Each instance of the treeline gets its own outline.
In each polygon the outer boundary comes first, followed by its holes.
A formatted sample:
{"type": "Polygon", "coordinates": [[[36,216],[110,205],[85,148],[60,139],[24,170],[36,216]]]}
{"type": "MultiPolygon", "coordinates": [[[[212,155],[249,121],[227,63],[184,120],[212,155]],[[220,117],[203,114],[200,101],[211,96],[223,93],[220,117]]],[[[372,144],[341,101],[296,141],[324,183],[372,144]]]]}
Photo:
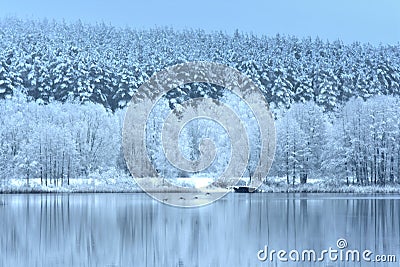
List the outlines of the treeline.
{"type": "Polygon", "coordinates": [[[0,120],[0,179],[25,179],[28,185],[31,178],[40,178],[41,185],[48,185],[52,184],[58,186],[69,185],[70,179],[77,178],[85,178],[93,174],[100,178],[103,172],[126,168],[120,146],[121,142],[122,112],[118,111],[112,114],[99,104],[89,103],[82,104],[69,102],[65,103],[56,102],[46,105],[32,101],[27,101],[25,95],[19,93],[11,99],[0,101],[0,109],[1,113],[0,120]]]}
{"type": "Polygon", "coordinates": [[[46,103],[56,100],[64,102],[70,100],[98,103],[113,110],[125,107],[131,96],[142,83],[155,72],[167,66],[188,61],[211,61],[226,64],[238,69],[252,78],[260,87],[269,101],[277,106],[289,107],[292,103],[312,101],[326,110],[334,110],[352,97],[368,98],[375,95],[398,95],[400,82],[400,44],[375,46],[360,43],[344,44],[339,40],[331,42],[308,38],[300,39],[290,36],[261,37],[238,32],[232,36],[221,32],[207,33],[201,30],[176,31],[169,28],[157,28],[149,30],[137,30],[130,28],[117,28],[106,24],[87,25],[80,22],[72,24],[52,21],[22,20],[14,18],[0,19],[0,98],[9,98],[15,88],[25,88],[27,94],[35,100],[40,100],[46,103]]]}
{"type": "MultiPolygon", "coordinates": [[[[159,28],[148,30],[137,30],[130,28],[117,28],[106,24],[86,25],[80,22],[69,24],[63,22],[9,19],[0,19],[0,177],[21,179],[40,178],[42,184],[68,184],[70,178],[87,177],[91,174],[114,170],[126,170],[121,145],[122,118],[126,105],[138,87],[157,71],[174,64],[190,61],[212,61],[229,65],[251,77],[262,90],[277,117],[277,151],[271,175],[286,177],[287,183],[298,181],[305,183],[311,178],[344,179],[347,183],[366,184],[400,183],[400,128],[399,117],[400,67],[400,45],[343,44],[340,40],[331,42],[308,38],[300,39],[290,36],[261,37],[237,32],[232,36],[221,32],[207,33],[200,30],[175,31],[169,28],[159,28]]],[[[172,91],[166,96],[171,103],[205,92],[215,98],[220,98],[217,87],[211,86],[201,89],[193,87],[184,89],[181,96],[172,91]]],[[[188,134],[187,139],[194,138],[188,134]]]]}
{"type": "Polygon", "coordinates": [[[367,185],[376,184],[383,185],[387,184],[400,183],[400,97],[378,96],[364,101],[360,99],[351,99],[338,111],[330,113],[323,112],[322,108],[311,102],[303,104],[296,104],[279,116],[276,122],[277,134],[277,151],[271,174],[286,178],[288,184],[298,182],[306,183],[308,178],[320,178],[341,179],[348,183],[367,185]]]}
{"type": "MultiPolygon", "coordinates": [[[[352,99],[336,112],[326,112],[313,102],[295,104],[288,110],[276,110],[277,148],[276,154],[269,177],[275,176],[286,177],[287,183],[307,183],[309,178],[327,179],[341,183],[365,185],[376,184],[383,185],[400,183],[400,97],[384,96],[376,96],[365,101],[361,99],[352,99]]],[[[0,100],[0,176],[3,183],[11,179],[24,179],[28,185],[31,178],[39,178],[42,185],[53,185],[60,186],[68,184],[71,178],[102,177],[103,173],[127,171],[121,148],[121,132],[124,113],[124,109],[119,109],[114,112],[107,111],[102,105],[93,103],[55,102],[45,105],[39,102],[27,101],[23,94],[19,94],[8,100],[0,100]]],[[[181,143],[189,146],[181,149],[187,154],[192,152],[190,145],[198,133],[193,134],[189,132],[179,137],[184,139],[181,143]]],[[[218,172],[218,166],[224,166],[228,153],[224,153],[217,162],[213,172],[218,172]]],[[[222,142],[219,131],[209,132],[210,139],[218,140],[217,147],[222,142]]],[[[159,153],[153,147],[149,146],[150,153],[159,153]]]]}

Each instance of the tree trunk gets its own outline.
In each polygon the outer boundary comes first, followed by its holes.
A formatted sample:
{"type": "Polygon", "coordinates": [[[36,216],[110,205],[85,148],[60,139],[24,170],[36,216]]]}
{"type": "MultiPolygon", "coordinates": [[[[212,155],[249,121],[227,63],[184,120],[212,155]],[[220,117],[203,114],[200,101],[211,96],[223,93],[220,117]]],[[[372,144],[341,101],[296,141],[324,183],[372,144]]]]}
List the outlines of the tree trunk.
{"type": "Polygon", "coordinates": [[[289,177],[289,153],[290,152],[286,151],[286,178],[288,186],[290,184],[289,177]]]}
{"type": "Polygon", "coordinates": [[[43,164],[42,154],[42,150],[41,141],[40,139],[39,153],[40,157],[39,155],[40,167],[40,177],[41,185],[43,185],[43,169],[42,162],[43,164]]]}
{"type": "Polygon", "coordinates": [[[63,151],[62,155],[62,159],[61,174],[61,185],[64,185],[64,164],[65,152],[63,151]]]}
{"type": "Polygon", "coordinates": [[[67,184],[70,185],[70,155],[68,158],[67,176],[67,184]]]}
{"type": "Polygon", "coordinates": [[[29,187],[30,186],[29,179],[29,174],[30,176],[29,170],[30,172],[29,168],[30,168],[28,164],[27,171],[27,186],[29,187]]]}

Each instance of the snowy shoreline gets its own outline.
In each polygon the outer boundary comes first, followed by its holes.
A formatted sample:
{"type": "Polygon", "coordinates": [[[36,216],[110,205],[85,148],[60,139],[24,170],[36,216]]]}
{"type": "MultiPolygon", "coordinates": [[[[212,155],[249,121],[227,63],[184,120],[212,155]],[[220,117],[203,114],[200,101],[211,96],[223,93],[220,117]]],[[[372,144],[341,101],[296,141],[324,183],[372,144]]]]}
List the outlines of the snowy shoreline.
{"type": "MultiPolygon", "coordinates": [[[[257,193],[341,193],[347,193],[362,194],[366,193],[371,194],[379,193],[396,194],[400,194],[400,185],[348,185],[344,184],[338,185],[328,185],[325,183],[314,183],[312,184],[297,184],[293,185],[281,184],[269,184],[271,185],[262,184],[258,189],[257,193]]],[[[145,193],[141,188],[137,186],[133,180],[130,181],[126,180],[114,184],[108,183],[95,184],[75,185],[68,185],[60,187],[35,185],[29,187],[25,185],[19,186],[0,186],[0,194],[26,194],[61,193],[145,193]]],[[[153,193],[159,192],[174,193],[178,193],[175,191],[169,191],[163,188],[157,189],[156,188],[150,192],[153,193]]]]}

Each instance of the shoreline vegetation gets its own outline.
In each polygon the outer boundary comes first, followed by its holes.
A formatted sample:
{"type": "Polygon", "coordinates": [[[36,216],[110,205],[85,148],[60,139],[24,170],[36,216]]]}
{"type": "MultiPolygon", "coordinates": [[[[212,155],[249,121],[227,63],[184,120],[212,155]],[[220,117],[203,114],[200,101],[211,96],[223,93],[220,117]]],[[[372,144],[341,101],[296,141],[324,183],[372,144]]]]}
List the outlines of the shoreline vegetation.
{"type": "MultiPolygon", "coordinates": [[[[114,179],[71,179],[69,185],[57,186],[53,184],[43,185],[40,184],[40,179],[32,179],[28,186],[24,180],[13,180],[7,184],[0,184],[0,194],[23,194],[30,193],[34,194],[51,193],[142,193],[146,193],[136,184],[135,180],[127,175],[114,179]]],[[[345,181],[313,180],[313,182],[305,184],[298,183],[290,184],[285,183],[282,178],[275,178],[274,180],[263,183],[257,189],[256,193],[347,193],[362,194],[366,193],[371,194],[400,194],[400,186],[396,184],[377,185],[379,184],[364,185],[349,183],[348,185],[345,181]]],[[[232,190],[226,190],[225,188],[209,187],[201,191],[195,188],[185,188],[185,192],[181,192],[174,187],[163,186],[145,190],[149,193],[211,193],[232,192],[232,190]]]]}

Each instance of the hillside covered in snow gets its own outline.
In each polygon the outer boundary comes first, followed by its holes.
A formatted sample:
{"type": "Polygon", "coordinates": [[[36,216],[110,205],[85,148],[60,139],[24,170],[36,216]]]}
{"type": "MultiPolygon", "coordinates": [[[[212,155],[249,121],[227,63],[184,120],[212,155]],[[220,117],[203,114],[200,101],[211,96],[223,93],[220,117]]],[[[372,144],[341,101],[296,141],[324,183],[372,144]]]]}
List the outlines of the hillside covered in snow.
{"type": "Polygon", "coordinates": [[[329,42],[324,40],[307,38],[301,39],[291,36],[261,37],[237,31],[233,36],[221,32],[207,33],[201,30],[176,31],[169,28],[156,28],[149,30],[138,30],[131,28],[119,28],[104,24],[88,25],[78,22],[73,24],[51,21],[23,20],[9,18],[0,20],[0,98],[11,97],[14,88],[22,87],[33,99],[46,103],[54,100],[65,101],[69,99],[98,103],[113,110],[125,107],[134,91],[152,74],[168,66],[187,61],[211,61],[225,64],[235,68],[251,77],[263,91],[269,102],[275,105],[286,107],[295,102],[313,101],[327,110],[333,110],[355,95],[365,99],[375,95],[398,95],[400,91],[400,44],[375,46],[363,43],[345,44],[339,40],[329,42]]]}

